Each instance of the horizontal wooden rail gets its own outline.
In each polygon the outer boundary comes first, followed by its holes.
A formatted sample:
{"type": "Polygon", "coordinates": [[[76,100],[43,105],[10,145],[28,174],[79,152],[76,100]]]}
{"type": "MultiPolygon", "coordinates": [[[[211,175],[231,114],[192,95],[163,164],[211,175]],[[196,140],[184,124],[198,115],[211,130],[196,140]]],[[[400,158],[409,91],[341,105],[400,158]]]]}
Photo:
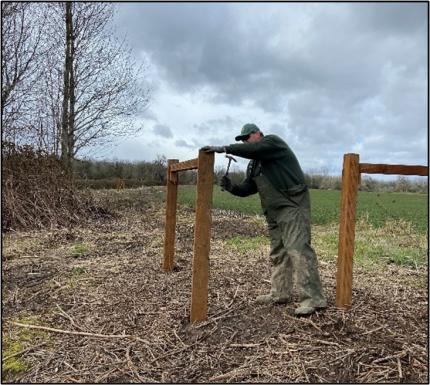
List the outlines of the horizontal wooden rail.
{"type": "Polygon", "coordinates": [[[376,174],[383,174],[406,175],[411,175],[428,176],[428,167],[424,166],[416,165],[399,165],[381,164],[359,163],[359,173],[376,174]]]}
{"type": "Polygon", "coordinates": [[[188,170],[197,169],[198,167],[198,158],[194,159],[176,163],[171,165],[170,172],[175,172],[188,170]]]}

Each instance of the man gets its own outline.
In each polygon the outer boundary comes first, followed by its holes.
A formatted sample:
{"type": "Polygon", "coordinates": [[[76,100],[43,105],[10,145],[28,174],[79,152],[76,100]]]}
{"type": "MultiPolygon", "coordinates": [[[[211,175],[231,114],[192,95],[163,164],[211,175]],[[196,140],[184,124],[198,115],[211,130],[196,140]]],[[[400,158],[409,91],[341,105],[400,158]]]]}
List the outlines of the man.
{"type": "Polygon", "coordinates": [[[244,125],[240,134],[234,139],[243,143],[224,146],[206,146],[201,149],[207,152],[227,153],[249,159],[245,180],[239,185],[233,184],[228,177],[224,177],[221,182],[222,187],[234,195],[244,197],[258,192],[267,222],[271,241],[270,257],[272,262],[271,289],[270,293],[258,296],[255,301],[263,304],[286,303],[292,300],[293,276],[298,290],[300,305],[295,311],[296,316],[313,314],[317,309],[326,307],[327,303],[322,292],[322,288],[318,270],[316,254],[311,246],[310,205],[309,192],[304,180],[304,175],[295,155],[286,143],[279,137],[275,135],[264,135],[256,125],[250,123],[244,125]]]}

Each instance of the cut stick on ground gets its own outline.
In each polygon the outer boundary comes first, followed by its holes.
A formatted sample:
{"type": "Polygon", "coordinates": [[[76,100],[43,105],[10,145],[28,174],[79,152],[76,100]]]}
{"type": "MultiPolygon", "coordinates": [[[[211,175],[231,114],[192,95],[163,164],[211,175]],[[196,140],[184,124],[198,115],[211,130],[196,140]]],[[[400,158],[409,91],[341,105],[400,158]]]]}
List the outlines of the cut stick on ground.
{"type": "Polygon", "coordinates": [[[255,343],[243,344],[239,344],[233,343],[228,346],[233,347],[241,347],[246,348],[257,347],[262,345],[262,343],[255,343]]]}
{"type": "Polygon", "coordinates": [[[141,342],[148,343],[148,342],[136,336],[130,335],[109,335],[93,333],[85,332],[70,331],[36,325],[17,323],[19,322],[9,322],[12,324],[21,327],[32,329],[36,329],[43,330],[51,332],[67,334],[86,336],[90,337],[99,338],[112,338],[110,339],[119,338],[124,338],[135,339],[141,342]]]}

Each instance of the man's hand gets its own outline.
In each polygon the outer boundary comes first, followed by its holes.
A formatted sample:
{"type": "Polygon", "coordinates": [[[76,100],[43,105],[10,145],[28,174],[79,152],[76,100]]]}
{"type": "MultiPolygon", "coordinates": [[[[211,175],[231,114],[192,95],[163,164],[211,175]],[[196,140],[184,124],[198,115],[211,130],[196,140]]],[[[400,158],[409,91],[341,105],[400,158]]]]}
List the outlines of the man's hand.
{"type": "Polygon", "coordinates": [[[209,153],[213,152],[222,153],[226,152],[225,147],[226,146],[205,146],[200,149],[201,150],[209,153]]]}
{"type": "Polygon", "coordinates": [[[221,188],[226,191],[231,192],[233,189],[233,185],[229,177],[227,176],[223,176],[220,183],[221,188]]]}

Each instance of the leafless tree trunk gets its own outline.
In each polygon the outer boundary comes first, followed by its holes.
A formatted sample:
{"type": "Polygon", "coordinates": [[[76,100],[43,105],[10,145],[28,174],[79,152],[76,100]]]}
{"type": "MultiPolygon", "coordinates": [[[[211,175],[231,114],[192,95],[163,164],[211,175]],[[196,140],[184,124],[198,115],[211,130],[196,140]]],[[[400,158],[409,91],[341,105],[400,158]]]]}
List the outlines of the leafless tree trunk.
{"type": "Polygon", "coordinates": [[[73,20],[72,9],[72,3],[68,2],[65,5],[65,23],[66,27],[64,65],[63,106],[61,128],[61,157],[66,170],[70,171],[72,166],[73,152],[74,148],[74,81],[73,77],[74,45],[73,20]]]}

